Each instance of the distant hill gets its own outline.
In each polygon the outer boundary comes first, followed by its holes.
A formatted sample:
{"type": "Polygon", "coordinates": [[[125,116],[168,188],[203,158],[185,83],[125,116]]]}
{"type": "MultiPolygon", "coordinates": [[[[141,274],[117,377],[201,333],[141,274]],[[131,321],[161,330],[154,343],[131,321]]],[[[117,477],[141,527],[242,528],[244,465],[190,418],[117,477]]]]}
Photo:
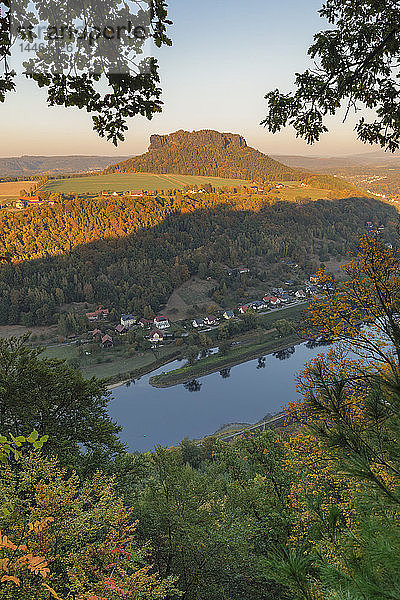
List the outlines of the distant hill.
{"type": "Polygon", "coordinates": [[[264,181],[276,179],[289,180],[299,180],[305,175],[300,171],[284,165],[255,149],[248,146],[245,139],[240,135],[229,133],[222,133],[211,130],[204,130],[191,132],[180,130],[168,135],[152,135],[150,139],[150,146],[146,153],[113,165],[105,169],[105,173],[129,173],[136,172],[159,173],[172,173],[186,175],[221,177],[264,181]]]}
{"type": "Polygon", "coordinates": [[[284,164],[293,168],[304,169],[314,172],[323,173],[344,169],[360,167],[372,167],[383,166],[400,168],[400,154],[380,151],[366,153],[328,157],[292,155],[271,155],[274,159],[284,164]]]}
{"type": "Polygon", "coordinates": [[[115,157],[105,156],[90,156],[72,155],[70,156],[27,156],[0,158],[0,177],[23,177],[41,174],[54,174],[81,173],[91,171],[100,171],[117,160],[121,160],[127,157],[122,156],[115,157]]]}

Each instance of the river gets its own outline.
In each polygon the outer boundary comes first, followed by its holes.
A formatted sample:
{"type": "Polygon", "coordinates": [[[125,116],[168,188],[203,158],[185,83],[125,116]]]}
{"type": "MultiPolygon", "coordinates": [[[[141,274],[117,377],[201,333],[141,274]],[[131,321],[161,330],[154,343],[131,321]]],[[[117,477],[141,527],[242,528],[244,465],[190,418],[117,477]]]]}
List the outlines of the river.
{"type": "Polygon", "coordinates": [[[273,414],[279,412],[283,406],[297,398],[295,377],[306,363],[319,354],[328,350],[327,346],[312,348],[303,343],[284,352],[266,355],[263,360],[251,360],[218,373],[214,373],[200,378],[190,385],[179,385],[167,388],[154,388],[149,383],[149,377],[176,368],[183,363],[175,361],[143,377],[128,386],[123,386],[113,389],[109,409],[110,416],[123,426],[120,436],[131,451],[150,451],[157,445],[167,446],[176,445],[186,436],[190,439],[197,439],[213,433],[222,426],[229,423],[254,423],[262,419],[268,413],[273,414]]]}

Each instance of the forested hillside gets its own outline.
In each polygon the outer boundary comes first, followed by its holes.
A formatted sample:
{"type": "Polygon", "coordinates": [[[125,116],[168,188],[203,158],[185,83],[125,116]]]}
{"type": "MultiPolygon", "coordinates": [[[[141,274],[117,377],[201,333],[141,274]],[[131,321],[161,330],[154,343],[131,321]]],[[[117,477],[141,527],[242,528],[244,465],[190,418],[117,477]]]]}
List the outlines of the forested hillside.
{"type": "Polygon", "coordinates": [[[161,173],[177,173],[187,175],[213,176],[266,181],[276,179],[293,180],[301,179],[304,173],[300,171],[284,165],[264,154],[248,146],[244,138],[238,135],[208,130],[189,132],[181,130],[166,136],[152,135],[148,152],[111,166],[106,169],[104,173],[144,172],[161,173]]]}
{"type": "Polygon", "coordinates": [[[185,196],[178,194],[141,199],[118,197],[114,198],[74,199],[62,205],[44,206],[19,213],[6,213],[1,216],[0,223],[3,232],[0,253],[9,253],[13,262],[0,269],[0,322],[30,325],[55,322],[60,305],[81,300],[141,314],[149,306],[156,311],[165,303],[174,289],[195,274],[213,276],[222,284],[231,285],[228,273],[229,267],[246,264],[252,266],[255,278],[262,271],[262,278],[289,276],[281,259],[290,258],[299,265],[299,273],[308,274],[330,256],[344,256],[369,220],[387,225],[385,232],[389,240],[395,228],[397,213],[391,206],[372,199],[356,199],[284,202],[258,194],[238,194],[223,192],[185,196]]]}

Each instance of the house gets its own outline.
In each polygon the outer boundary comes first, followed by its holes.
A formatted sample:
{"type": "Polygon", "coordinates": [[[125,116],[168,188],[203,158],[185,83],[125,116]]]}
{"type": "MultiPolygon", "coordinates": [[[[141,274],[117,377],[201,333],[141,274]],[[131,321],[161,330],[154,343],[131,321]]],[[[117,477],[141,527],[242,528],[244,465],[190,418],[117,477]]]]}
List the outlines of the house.
{"type": "Polygon", "coordinates": [[[274,296],[272,296],[269,298],[269,302],[272,306],[276,306],[280,304],[281,302],[281,301],[278,297],[274,296]]]}
{"type": "Polygon", "coordinates": [[[113,340],[111,336],[107,334],[101,338],[102,347],[105,348],[109,348],[113,346],[113,340]]]}
{"type": "Polygon", "coordinates": [[[153,326],[153,320],[149,320],[144,318],[140,318],[138,322],[141,327],[146,328],[151,326],[152,324],[153,326]]]}
{"type": "Polygon", "coordinates": [[[309,281],[312,283],[318,283],[319,279],[317,278],[319,277],[314,275],[309,277],[309,281]]]}
{"type": "Polygon", "coordinates": [[[249,273],[250,271],[250,269],[248,268],[241,268],[240,270],[239,268],[239,273],[242,274],[249,273]]]}
{"type": "Polygon", "coordinates": [[[268,305],[263,301],[254,301],[248,306],[254,310],[260,310],[264,308],[267,308],[268,305]]]}
{"type": "Polygon", "coordinates": [[[238,307],[238,311],[242,314],[246,313],[246,311],[247,311],[249,307],[247,305],[243,305],[238,307]]]}
{"type": "Polygon", "coordinates": [[[101,319],[106,319],[109,315],[109,309],[104,309],[100,307],[95,311],[90,313],[86,313],[86,317],[87,317],[89,321],[97,321],[101,319]]]}
{"type": "Polygon", "coordinates": [[[159,329],[165,329],[170,327],[170,324],[168,318],[162,315],[158,316],[157,315],[154,319],[154,325],[159,329]]]}
{"type": "Polygon", "coordinates": [[[100,329],[96,328],[92,333],[92,338],[97,338],[98,336],[99,340],[103,335],[103,333],[100,329]]]}
{"type": "Polygon", "coordinates": [[[116,333],[121,334],[123,334],[127,332],[127,328],[121,324],[118,324],[115,328],[116,333]]]}
{"type": "Polygon", "coordinates": [[[234,314],[232,310],[228,310],[223,313],[223,317],[228,320],[234,317],[234,314]]]}
{"type": "Polygon", "coordinates": [[[136,323],[137,319],[137,318],[130,314],[122,314],[120,320],[121,325],[127,328],[131,327],[132,326],[136,323]]]}
{"type": "Polygon", "coordinates": [[[299,298],[299,299],[307,297],[306,296],[306,294],[303,290],[299,289],[301,290],[297,290],[294,295],[297,297],[295,298],[299,298]]]}
{"type": "Polygon", "coordinates": [[[142,191],[140,190],[132,190],[129,192],[129,196],[135,197],[139,197],[143,195],[142,191]]]}
{"type": "Polygon", "coordinates": [[[290,296],[287,294],[280,294],[279,299],[281,302],[282,303],[286,303],[290,301],[290,296]]]}
{"type": "Polygon", "coordinates": [[[157,329],[155,329],[150,332],[149,337],[150,342],[155,343],[157,343],[163,341],[164,337],[164,336],[163,332],[157,329]]]}
{"type": "Polygon", "coordinates": [[[201,327],[205,324],[203,319],[194,319],[192,322],[192,326],[195,328],[201,327]]]}
{"type": "Polygon", "coordinates": [[[38,196],[20,196],[18,199],[19,202],[23,202],[27,204],[37,204],[43,202],[43,200],[38,196]]]}
{"type": "Polygon", "coordinates": [[[216,325],[218,322],[217,318],[213,315],[209,315],[204,318],[204,324],[207,325],[211,326],[212,325],[216,325]]]}

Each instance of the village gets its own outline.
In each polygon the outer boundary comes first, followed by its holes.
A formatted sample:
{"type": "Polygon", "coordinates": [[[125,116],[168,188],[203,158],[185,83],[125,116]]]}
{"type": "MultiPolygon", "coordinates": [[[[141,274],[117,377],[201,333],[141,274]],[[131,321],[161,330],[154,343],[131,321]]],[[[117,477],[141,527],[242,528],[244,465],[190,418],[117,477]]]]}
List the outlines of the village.
{"type": "MultiPolygon", "coordinates": [[[[110,309],[101,307],[94,311],[85,313],[87,320],[96,327],[89,331],[85,342],[91,341],[97,343],[104,349],[111,348],[118,343],[130,332],[137,330],[154,348],[176,339],[188,337],[190,330],[205,333],[217,329],[224,323],[233,320],[240,322],[244,315],[252,314],[256,316],[266,315],[273,312],[307,303],[313,298],[321,294],[324,290],[329,288],[328,284],[320,285],[316,276],[310,276],[303,289],[293,289],[289,290],[281,287],[274,288],[261,299],[254,300],[230,309],[222,310],[215,314],[209,314],[188,320],[172,322],[166,315],[157,315],[152,318],[141,317],[129,313],[120,315],[118,324],[110,325],[110,309]]],[[[290,286],[294,282],[288,281],[290,286]]],[[[249,270],[243,268],[243,272],[249,270]]]]}

